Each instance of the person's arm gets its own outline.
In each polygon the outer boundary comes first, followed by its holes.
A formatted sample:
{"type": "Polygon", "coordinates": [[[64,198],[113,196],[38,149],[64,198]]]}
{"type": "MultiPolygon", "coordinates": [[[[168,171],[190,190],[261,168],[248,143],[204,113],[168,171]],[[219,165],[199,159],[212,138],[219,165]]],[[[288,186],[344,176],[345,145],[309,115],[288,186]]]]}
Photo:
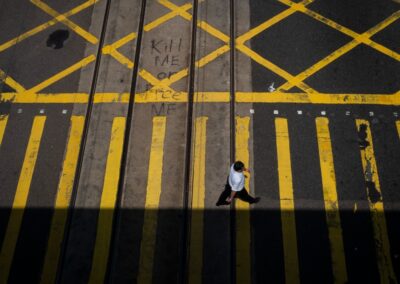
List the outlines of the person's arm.
{"type": "Polygon", "coordinates": [[[232,190],[231,193],[230,197],[227,198],[229,199],[225,200],[229,203],[231,203],[236,193],[237,192],[232,190]]]}

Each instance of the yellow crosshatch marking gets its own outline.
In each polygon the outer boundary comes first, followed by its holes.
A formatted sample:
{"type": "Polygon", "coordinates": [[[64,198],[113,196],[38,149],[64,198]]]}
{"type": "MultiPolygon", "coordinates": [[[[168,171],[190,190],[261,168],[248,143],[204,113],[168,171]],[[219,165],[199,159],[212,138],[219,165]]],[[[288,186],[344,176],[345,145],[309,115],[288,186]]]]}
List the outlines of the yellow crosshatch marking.
{"type": "MultiPolygon", "coordinates": [[[[359,34],[306,7],[315,0],[304,0],[299,3],[295,3],[290,0],[279,0],[282,4],[287,5],[287,9],[237,37],[235,41],[235,49],[249,57],[286,80],[274,93],[246,93],[236,94],[237,102],[250,102],[281,103],[292,102],[299,103],[364,104],[399,105],[399,92],[392,94],[327,94],[321,93],[304,83],[305,80],[330,64],[360,44],[364,44],[400,62],[400,54],[372,40],[372,36],[383,30],[400,18],[400,10],[394,13],[377,25],[364,33],[359,34]],[[338,49],[297,75],[292,74],[263,57],[247,46],[246,42],[278,23],[293,15],[295,13],[302,13],[350,37],[351,41],[338,49]],[[294,94],[284,93],[294,86],[300,88],[305,93],[298,93],[294,94]]],[[[88,98],[87,94],[39,94],[37,93],[75,72],[93,63],[96,59],[95,54],[90,55],[45,80],[36,86],[25,88],[8,74],[0,70],[0,81],[14,89],[17,93],[0,93],[0,100],[24,103],[36,102],[47,103],[88,103],[88,98]]],[[[89,0],[62,14],[51,8],[44,0],[30,0],[30,2],[54,18],[0,45],[1,52],[36,34],[41,32],[58,23],[64,24],[90,43],[97,44],[99,39],[69,19],[72,16],[92,6],[102,0],[89,0]]],[[[143,93],[137,94],[137,103],[158,102],[187,102],[187,93],[174,91],[170,86],[189,75],[189,68],[185,68],[168,78],[159,80],[150,73],[143,69],[139,69],[139,75],[154,87],[143,93]]],[[[188,21],[192,20],[191,10],[192,6],[191,1],[179,6],[168,0],[158,0],[158,3],[170,11],[144,26],[144,31],[149,32],[176,17],[180,17],[188,21]]],[[[230,37],[203,20],[199,20],[197,26],[215,38],[221,40],[224,44],[197,61],[196,67],[201,68],[224,54],[230,50],[230,37]]],[[[102,48],[102,54],[109,55],[123,65],[130,69],[134,68],[134,62],[117,50],[136,39],[137,34],[133,32],[102,48]]],[[[128,102],[129,94],[114,94],[110,93],[109,97],[102,94],[96,94],[95,103],[128,102]]],[[[228,102],[229,100],[224,93],[211,92],[207,93],[201,93],[206,102],[228,102]],[[219,97],[212,98],[215,94],[219,97]]]]}
{"type": "MultiPolygon", "coordinates": [[[[61,15],[56,11],[42,1],[38,0],[30,0],[32,3],[48,14],[56,18],[58,17],[60,21],[72,30],[74,31],[89,42],[95,45],[98,41],[98,39],[94,36],[77,25],[71,21],[66,17],[63,15],[61,15]]],[[[95,0],[91,2],[95,3],[95,0]]]]}
{"type": "Polygon", "coordinates": [[[0,52],[4,51],[5,50],[38,33],[43,31],[48,28],[67,18],[76,14],[84,10],[98,2],[100,0],[89,0],[85,2],[67,12],[63,14],[59,14],[51,20],[28,31],[13,39],[8,41],[5,43],[0,45],[0,52]]]}

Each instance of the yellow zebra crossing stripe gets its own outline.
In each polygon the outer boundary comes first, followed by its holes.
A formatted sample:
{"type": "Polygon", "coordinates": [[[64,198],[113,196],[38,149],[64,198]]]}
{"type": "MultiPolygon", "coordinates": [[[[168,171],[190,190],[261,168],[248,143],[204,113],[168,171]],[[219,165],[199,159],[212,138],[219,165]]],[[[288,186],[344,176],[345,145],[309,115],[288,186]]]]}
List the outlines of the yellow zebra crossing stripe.
{"type": "Polygon", "coordinates": [[[325,117],[318,117],[316,120],[317,135],[322,183],[327,225],[330,243],[333,274],[335,283],[347,283],[347,278],[346,263],[345,259],[341,225],[339,212],[338,199],[336,189],[336,180],[333,160],[331,142],[329,128],[329,120],[325,117]]]}
{"type": "Polygon", "coordinates": [[[112,230],[113,216],[117,195],[121,161],[125,129],[126,119],[125,117],[115,117],[112,126],[110,143],[107,160],[103,188],[100,205],[94,253],[92,266],[89,283],[103,283],[107,265],[112,230]]]}
{"type": "Polygon", "coordinates": [[[356,119],[356,125],[360,135],[366,135],[362,141],[359,141],[365,145],[360,145],[360,151],[364,175],[367,186],[366,188],[373,226],[374,236],[376,247],[376,253],[381,283],[396,283],[396,277],[393,269],[390,252],[390,245],[388,237],[381,190],[380,185],[377,166],[375,158],[372,136],[369,121],[361,119],[356,119]],[[376,195],[372,201],[370,197],[376,195]]]}
{"type": "MultiPolygon", "coordinates": [[[[250,232],[250,206],[249,204],[238,199],[235,200],[236,215],[236,283],[251,283],[250,254],[250,247],[251,243],[250,232]]],[[[242,161],[247,167],[250,161],[248,144],[250,135],[249,131],[250,117],[236,117],[236,160],[242,161]]],[[[245,181],[245,187],[250,193],[250,174],[247,174],[248,176],[245,181]]]]}
{"type": "Polygon", "coordinates": [[[58,187],[51,227],[49,235],[49,239],[41,279],[41,283],[54,283],[55,281],[57,267],[62,241],[64,234],[65,225],[67,217],[67,208],[69,207],[74,181],[80,146],[85,118],[82,116],[72,116],[70,130],[62,170],[58,187]]]}
{"type": "Polygon", "coordinates": [[[153,118],[152,140],[151,144],[150,157],[148,172],[144,218],[140,254],[138,283],[152,283],[152,277],[154,258],[154,252],[156,241],[157,219],[158,209],[160,200],[162,183],[162,173],[164,149],[164,144],[166,128],[166,116],[157,116],[153,118]]]}
{"type": "Polygon", "coordinates": [[[282,228],[282,233],[284,250],[285,272],[286,283],[299,283],[299,272],[297,248],[296,226],[295,219],[295,212],[292,179],[292,175],[290,151],[290,146],[287,119],[283,118],[276,118],[275,120],[277,153],[278,163],[279,186],[282,228]]]}
{"type": "Polygon", "coordinates": [[[4,116],[0,116],[0,146],[1,146],[5,131],[8,120],[8,115],[2,115],[4,116]]]}
{"type": "Polygon", "coordinates": [[[45,116],[36,116],[34,119],[29,140],[26,151],[25,156],[18,183],[7,227],[0,255],[0,283],[7,283],[17,241],[29,193],[32,178],[38,154],[46,118],[45,116]]]}
{"type": "Polygon", "coordinates": [[[206,117],[197,117],[195,123],[195,134],[194,155],[193,178],[193,185],[191,221],[191,235],[190,248],[189,271],[189,283],[198,284],[202,283],[203,244],[203,223],[205,200],[205,171],[206,167],[205,163],[206,151],[206,126],[208,118],[206,117]]]}

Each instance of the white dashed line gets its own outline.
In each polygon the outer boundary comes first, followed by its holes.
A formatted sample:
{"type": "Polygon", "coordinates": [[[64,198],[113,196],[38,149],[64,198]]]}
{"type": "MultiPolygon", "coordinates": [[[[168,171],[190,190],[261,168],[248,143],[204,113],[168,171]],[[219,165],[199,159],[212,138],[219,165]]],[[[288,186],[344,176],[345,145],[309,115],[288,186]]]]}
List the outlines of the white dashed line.
{"type": "Polygon", "coordinates": [[[395,112],[392,114],[396,117],[398,117],[398,114],[399,113],[395,112]]]}
{"type": "Polygon", "coordinates": [[[39,111],[41,115],[42,114],[44,113],[44,109],[42,109],[39,111]]]}
{"type": "Polygon", "coordinates": [[[22,109],[18,109],[17,112],[18,114],[22,113],[23,110],[22,109]]]}
{"type": "Polygon", "coordinates": [[[346,111],[345,115],[346,113],[346,116],[348,116],[350,115],[350,111],[346,111]]]}
{"type": "Polygon", "coordinates": [[[369,112],[369,116],[372,116],[370,117],[374,116],[374,112],[369,112]]]}
{"type": "Polygon", "coordinates": [[[321,111],[321,115],[325,115],[324,116],[326,115],[326,111],[321,111]]]}
{"type": "Polygon", "coordinates": [[[67,114],[67,110],[65,108],[63,111],[62,109],[62,114],[67,114]]]}
{"type": "Polygon", "coordinates": [[[302,115],[302,110],[297,110],[297,114],[300,115],[302,115]]]}
{"type": "Polygon", "coordinates": [[[250,109],[250,113],[253,114],[255,113],[254,109],[250,109]]]}
{"type": "Polygon", "coordinates": [[[278,110],[274,110],[273,112],[276,116],[277,114],[278,116],[279,112],[278,110]]]}

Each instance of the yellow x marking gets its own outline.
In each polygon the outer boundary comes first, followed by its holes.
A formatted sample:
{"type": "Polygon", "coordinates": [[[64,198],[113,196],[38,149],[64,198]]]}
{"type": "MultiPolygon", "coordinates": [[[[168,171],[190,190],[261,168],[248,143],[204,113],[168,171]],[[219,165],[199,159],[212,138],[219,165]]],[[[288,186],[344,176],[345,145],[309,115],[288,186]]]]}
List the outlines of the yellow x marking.
{"type": "Polygon", "coordinates": [[[1,52],[28,38],[54,25],[62,20],[62,19],[67,18],[78,13],[87,8],[95,4],[95,3],[100,0],[88,0],[82,4],[63,14],[58,16],[47,22],[34,28],[11,40],[5,43],[0,45],[0,52],[1,52]]]}
{"type": "MultiPolygon", "coordinates": [[[[98,40],[95,36],[90,33],[86,31],[63,15],[60,14],[49,6],[40,0],[30,0],[32,3],[45,12],[55,18],[58,18],[60,22],[67,26],[68,27],[90,43],[95,44],[99,41],[98,40]]],[[[91,0],[90,2],[94,3],[98,1],[99,0],[91,0]]]]}
{"type": "MultiPolygon", "coordinates": [[[[287,9],[268,20],[256,27],[252,29],[240,36],[235,39],[237,49],[252,59],[266,68],[272,71],[281,77],[292,83],[304,91],[309,94],[317,93],[315,90],[283,69],[279,67],[270,61],[264,58],[260,55],[245,45],[245,42],[249,40],[279,22],[285,19],[297,11],[294,6],[287,9]]],[[[307,5],[313,2],[313,0],[305,0],[301,2],[303,5],[307,5]]]]}
{"type": "Polygon", "coordinates": [[[400,18],[400,11],[396,12],[386,19],[361,35],[321,15],[310,10],[300,3],[295,3],[288,0],[278,0],[281,2],[323,23],[353,38],[353,40],[341,47],[324,58],[295,77],[294,80],[290,80],[278,88],[277,91],[287,91],[294,85],[298,84],[339,58],[362,43],[363,43],[392,58],[400,62],[400,54],[397,53],[369,39],[374,35],[388,26],[398,19],[400,18]]]}
{"type": "MultiPolygon", "coordinates": [[[[103,47],[102,52],[111,56],[119,62],[131,70],[134,66],[134,62],[119,52],[118,49],[123,46],[137,37],[137,33],[131,33],[117,41],[112,44],[103,47]]],[[[184,12],[193,6],[190,4],[185,4],[159,18],[151,22],[143,27],[144,31],[148,32],[166,22],[184,12]]]]}

